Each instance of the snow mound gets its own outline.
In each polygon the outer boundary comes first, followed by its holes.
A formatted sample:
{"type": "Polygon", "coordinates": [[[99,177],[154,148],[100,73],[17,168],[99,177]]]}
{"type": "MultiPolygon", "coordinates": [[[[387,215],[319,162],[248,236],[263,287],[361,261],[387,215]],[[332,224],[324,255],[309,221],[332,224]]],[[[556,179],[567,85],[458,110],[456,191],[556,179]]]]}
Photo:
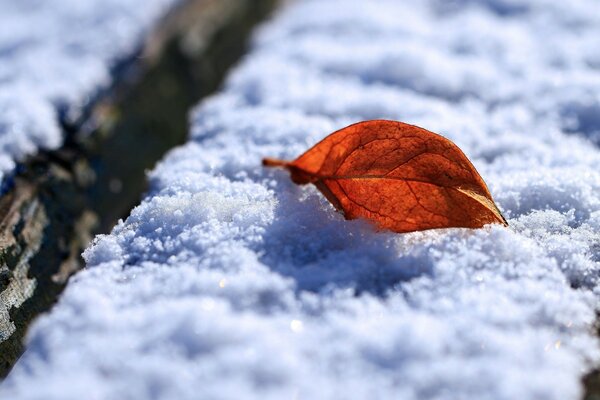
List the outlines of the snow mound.
{"type": "Polygon", "coordinates": [[[151,192],[110,235],[100,236],[84,254],[89,267],[72,280],[58,305],[31,328],[27,351],[0,389],[1,397],[27,399],[138,399],[522,399],[577,399],[582,396],[581,377],[600,357],[593,326],[600,297],[600,150],[592,143],[598,127],[594,111],[600,103],[600,65],[596,50],[600,29],[600,4],[592,0],[563,3],[547,0],[360,2],[311,0],[292,3],[259,31],[252,51],[229,78],[222,92],[199,105],[192,114],[190,142],[170,153],[150,175],[151,192]],[[478,230],[452,229],[402,234],[376,233],[366,221],[344,221],[314,188],[293,185],[284,171],[262,169],[262,156],[294,158],[325,135],[354,121],[375,118],[397,119],[440,132],[456,142],[475,163],[512,227],[490,226],[478,230]]]}
{"type": "Polygon", "coordinates": [[[28,0],[0,0],[0,181],[15,168],[17,162],[41,149],[53,149],[59,147],[63,141],[58,114],[76,116],[95,94],[110,83],[111,68],[137,50],[143,35],[155,20],[178,0],[56,0],[50,1],[28,0]]]}

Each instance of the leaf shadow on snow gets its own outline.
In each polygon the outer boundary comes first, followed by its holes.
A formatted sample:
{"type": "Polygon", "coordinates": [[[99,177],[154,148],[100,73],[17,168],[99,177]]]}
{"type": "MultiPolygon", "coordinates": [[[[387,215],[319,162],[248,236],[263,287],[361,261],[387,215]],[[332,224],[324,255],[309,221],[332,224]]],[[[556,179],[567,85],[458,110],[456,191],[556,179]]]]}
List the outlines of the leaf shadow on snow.
{"type": "Polygon", "coordinates": [[[263,237],[261,261],[275,272],[294,279],[297,291],[325,291],[338,288],[352,288],[358,293],[365,292],[381,296],[401,282],[432,273],[433,267],[431,258],[423,255],[424,249],[413,251],[405,240],[409,236],[377,231],[365,220],[346,221],[312,186],[296,187],[291,183],[278,182],[287,186],[284,190],[277,190],[276,197],[278,201],[272,223],[266,227],[263,237]]]}

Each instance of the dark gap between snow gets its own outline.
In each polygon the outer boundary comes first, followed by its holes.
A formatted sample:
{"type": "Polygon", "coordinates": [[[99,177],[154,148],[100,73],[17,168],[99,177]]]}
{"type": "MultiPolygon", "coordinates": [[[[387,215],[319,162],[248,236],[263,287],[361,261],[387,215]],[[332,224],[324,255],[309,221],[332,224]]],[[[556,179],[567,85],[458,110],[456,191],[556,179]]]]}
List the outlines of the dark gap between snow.
{"type": "Polygon", "coordinates": [[[22,342],[29,324],[37,315],[50,309],[64,288],[70,276],[84,265],[80,254],[96,233],[108,233],[120,218],[125,218],[134,206],[138,204],[146,188],[145,171],[153,167],[166,151],[184,142],[188,132],[187,112],[197,101],[218,89],[227,71],[245,51],[252,27],[266,16],[275,4],[275,0],[188,0],[166,17],[137,56],[115,68],[114,85],[87,109],[84,117],[75,122],[63,122],[66,140],[61,149],[41,153],[23,163],[0,199],[0,377],[5,376],[24,350],[22,342]]]}

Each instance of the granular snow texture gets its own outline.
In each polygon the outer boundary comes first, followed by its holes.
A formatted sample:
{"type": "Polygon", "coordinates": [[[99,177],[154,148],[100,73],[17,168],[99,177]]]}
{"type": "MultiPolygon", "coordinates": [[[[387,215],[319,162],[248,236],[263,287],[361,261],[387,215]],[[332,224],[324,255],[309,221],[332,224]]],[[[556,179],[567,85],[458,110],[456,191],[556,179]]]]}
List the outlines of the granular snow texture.
{"type": "Polygon", "coordinates": [[[0,389],[0,397],[8,399],[476,399],[579,399],[582,395],[581,377],[600,357],[599,345],[592,329],[600,297],[600,152],[597,146],[600,129],[600,3],[594,0],[569,1],[537,0],[362,2],[318,0],[291,3],[257,33],[252,51],[229,78],[222,92],[199,105],[193,112],[190,142],[171,152],[150,175],[151,192],[110,235],[100,236],[84,255],[90,268],[76,276],[53,311],[36,322],[29,335],[29,349],[0,389]],[[292,159],[329,133],[356,121],[377,118],[401,120],[441,133],[456,142],[475,163],[511,226],[489,226],[479,230],[453,229],[404,234],[376,232],[365,220],[345,221],[312,186],[295,186],[284,171],[261,168],[263,155],[292,159]]]}
{"type": "Polygon", "coordinates": [[[134,54],[139,46],[144,32],[177,0],[0,0],[0,180],[13,171],[17,162],[41,149],[51,149],[59,147],[63,140],[59,119],[59,112],[74,118],[89,102],[91,97],[110,83],[111,68],[118,62],[134,54]]]}

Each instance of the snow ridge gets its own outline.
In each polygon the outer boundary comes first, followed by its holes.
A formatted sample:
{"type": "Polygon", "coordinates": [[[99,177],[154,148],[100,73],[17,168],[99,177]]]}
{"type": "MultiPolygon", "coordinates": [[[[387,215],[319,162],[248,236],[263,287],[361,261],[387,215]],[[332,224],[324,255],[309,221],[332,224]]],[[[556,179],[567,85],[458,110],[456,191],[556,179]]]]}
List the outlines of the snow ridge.
{"type": "Polygon", "coordinates": [[[582,396],[581,375],[600,358],[599,343],[592,330],[599,298],[600,190],[600,152],[594,144],[600,129],[599,5],[592,0],[563,3],[551,0],[407,1],[352,2],[337,0],[309,0],[292,3],[259,31],[252,52],[230,77],[222,92],[199,105],[192,114],[190,142],[170,153],[150,175],[151,193],[110,235],[98,237],[85,254],[89,269],[75,276],[54,311],[37,321],[29,336],[29,349],[0,389],[0,397],[24,399],[303,399],[577,399],[582,396]],[[259,164],[263,155],[292,159],[330,132],[356,121],[377,118],[397,119],[440,132],[457,143],[473,161],[511,225],[472,230],[452,229],[405,234],[377,233],[364,221],[344,221],[313,187],[296,187],[283,171],[264,170],[259,164]]]}

